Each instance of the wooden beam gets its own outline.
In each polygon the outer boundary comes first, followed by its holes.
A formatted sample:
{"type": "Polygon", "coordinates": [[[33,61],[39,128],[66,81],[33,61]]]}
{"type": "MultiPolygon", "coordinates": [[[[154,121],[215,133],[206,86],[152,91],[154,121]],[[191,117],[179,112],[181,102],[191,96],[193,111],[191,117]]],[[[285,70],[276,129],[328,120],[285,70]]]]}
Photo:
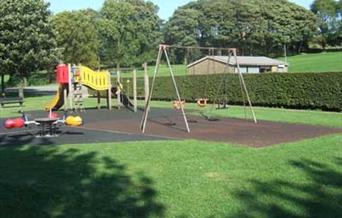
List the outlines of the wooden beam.
{"type": "Polygon", "coordinates": [[[135,68],[133,71],[133,96],[134,112],[137,112],[137,73],[135,68]]]}
{"type": "Polygon", "coordinates": [[[148,68],[147,63],[144,63],[143,68],[144,66],[144,91],[145,105],[147,102],[148,98],[150,89],[149,88],[149,83],[148,68]]]}

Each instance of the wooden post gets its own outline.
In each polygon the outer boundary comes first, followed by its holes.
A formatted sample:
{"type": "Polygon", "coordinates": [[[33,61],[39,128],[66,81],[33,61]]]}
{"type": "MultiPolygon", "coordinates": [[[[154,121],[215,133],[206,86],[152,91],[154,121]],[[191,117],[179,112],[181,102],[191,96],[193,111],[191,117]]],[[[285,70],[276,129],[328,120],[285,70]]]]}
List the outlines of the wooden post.
{"type": "Polygon", "coordinates": [[[240,86],[242,86],[243,90],[245,93],[250,109],[250,110],[252,113],[253,119],[255,124],[256,123],[257,125],[257,121],[255,113],[253,109],[253,108],[249,94],[243,76],[241,72],[239,63],[237,58],[236,49],[233,50],[233,56],[234,54],[235,61],[237,68],[238,74],[240,81],[240,86]]]}
{"type": "Polygon", "coordinates": [[[98,109],[102,108],[100,106],[101,100],[101,96],[100,91],[97,91],[97,109],[98,109]]]}
{"type": "Polygon", "coordinates": [[[107,101],[107,105],[109,110],[112,110],[112,96],[111,89],[112,91],[111,79],[111,75],[109,72],[109,77],[108,84],[109,82],[108,86],[107,101]]]}
{"type": "Polygon", "coordinates": [[[133,101],[134,107],[134,112],[137,112],[137,73],[135,68],[133,71],[133,97],[134,101],[133,99],[134,103],[133,101]]]}
{"type": "MultiPolygon", "coordinates": [[[[160,45],[157,59],[156,64],[155,71],[153,77],[151,88],[151,90],[149,94],[148,100],[145,106],[145,110],[142,119],[141,123],[141,127],[142,133],[145,133],[146,129],[146,124],[150,109],[150,103],[152,96],[156,78],[156,76],[159,71],[160,64],[162,55],[164,53],[169,69],[172,80],[177,96],[179,102],[183,101],[181,100],[179,92],[174,75],[170,61],[167,53],[166,46],[167,45],[160,45]]],[[[185,112],[184,113],[184,108],[182,105],[180,109],[181,109],[187,132],[190,133],[190,129],[188,123],[185,112]]]]}
{"type": "Polygon", "coordinates": [[[70,108],[68,108],[68,102],[67,104],[68,100],[67,102],[68,95],[67,92],[67,88],[62,87],[64,88],[63,89],[62,92],[63,90],[64,104],[64,111],[66,111],[70,108]]]}
{"type": "MultiPolygon", "coordinates": [[[[181,102],[182,102],[176,81],[174,75],[173,71],[167,51],[165,46],[163,46],[163,49],[165,57],[166,58],[170,73],[170,75],[172,79],[173,83],[177,96],[178,101],[181,102]]],[[[181,104],[181,110],[185,124],[187,132],[190,133],[190,130],[186,115],[184,109],[184,108],[181,104]]]]}
{"type": "Polygon", "coordinates": [[[117,93],[116,91],[117,99],[118,109],[121,109],[121,104],[122,106],[121,99],[121,87],[120,76],[120,72],[121,71],[117,70],[117,93]]]}
{"type": "MultiPolygon", "coordinates": [[[[71,64],[68,64],[68,83],[69,97],[69,105],[66,107],[71,110],[73,109],[73,88],[72,79],[74,75],[73,74],[71,71],[72,67],[71,69],[71,64]]],[[[66,99],[68,98],[65,98],[65,102],[68,102],[66,99]]]]}
{"type": "Polygon", "coordinates": [[[148,68],[147,63],[145,63],[143,64],[144,70],[144,92],[145,104],[147,103],[150,89],[149,88],[149,83],[148,68]]]}

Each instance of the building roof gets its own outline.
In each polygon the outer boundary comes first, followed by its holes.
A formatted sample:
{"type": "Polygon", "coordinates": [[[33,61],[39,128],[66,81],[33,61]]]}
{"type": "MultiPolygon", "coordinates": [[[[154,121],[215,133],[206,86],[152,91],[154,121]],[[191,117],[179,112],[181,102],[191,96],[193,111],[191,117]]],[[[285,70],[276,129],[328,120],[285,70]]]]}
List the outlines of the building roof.
{"type": "MultiPolygon", "coordinates": [[[[283,65],[288,66],[288,64],[282,61],[262,56],[237,56],[237,60],[240,66],[274,66],[283,65]]],[[[209,59],[227,64],[229,57],[227,56],[207,56],[205,57],[200,59],[188,65],[188,67],[190,67],[199,63],[205,60],[209,59]]],[[[234,57],[232,56],[229,62],[230,62],[229,65],[236,65],[236,62],[234,57]]]]}

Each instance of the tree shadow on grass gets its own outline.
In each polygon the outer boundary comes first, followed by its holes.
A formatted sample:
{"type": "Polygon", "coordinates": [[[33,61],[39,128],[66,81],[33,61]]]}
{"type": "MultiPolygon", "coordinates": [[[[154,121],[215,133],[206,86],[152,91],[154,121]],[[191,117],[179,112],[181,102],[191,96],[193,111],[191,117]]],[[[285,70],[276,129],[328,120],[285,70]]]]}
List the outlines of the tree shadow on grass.
{"type": "Polygon", "coordinates": [[[126,166],[108,157],[101,156],[93,152],[87,153],[74,149],[64,151],[50,146],[14,148],[0,148],[0,217],[77,217],[81,218],[86,217],[148,217],[153,216],[160,217],[164,215],[164,206],[156,201],[157,194],[153,187],[153,181],[142,173],[128,174],[126,166]]]}
{"type": "Polygon", "coordinates": [[[342,167],[342,158],[336,158],[332,163],[327,164],[316,161],[308,160],[292,161],[288,164],[305,173],[305,181],[297,182],[293,182],[290,176],[285,180],[276,180],[267,182],[252,180],[251,183],[253,188],[249,191],[242,191],[235,193],[244,208],[232,217],[246,217],[250,218],[255,217],[311,217],[342,217],[342,172],[334,169],[342,167]]]}

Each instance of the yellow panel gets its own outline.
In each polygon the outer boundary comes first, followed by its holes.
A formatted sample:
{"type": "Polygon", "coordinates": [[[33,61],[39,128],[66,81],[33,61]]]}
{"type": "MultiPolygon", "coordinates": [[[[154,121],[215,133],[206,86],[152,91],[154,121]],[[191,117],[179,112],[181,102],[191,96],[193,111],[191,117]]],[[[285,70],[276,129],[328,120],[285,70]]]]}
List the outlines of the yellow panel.
{"type": "Polygon", "coordinates": [[[110,78],[111,78],[109,71],[94,71],[87,67],[83,66],[81,66],[80,69],[80,76],[78,79],[81,84],[89,87],[95,90],[101,91],[106,90],[107,90],[110,88],[111,84],[110,78]]]}

